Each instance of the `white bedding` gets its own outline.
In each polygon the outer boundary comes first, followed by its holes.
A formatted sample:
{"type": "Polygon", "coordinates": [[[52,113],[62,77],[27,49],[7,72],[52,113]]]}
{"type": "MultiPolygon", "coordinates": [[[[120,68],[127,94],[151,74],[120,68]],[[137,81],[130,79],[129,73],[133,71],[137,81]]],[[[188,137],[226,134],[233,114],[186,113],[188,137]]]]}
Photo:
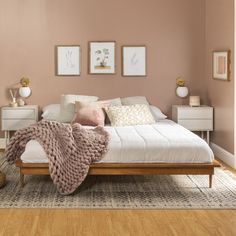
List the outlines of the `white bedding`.
{"type": "MultiPolygon", "coordinates": [[[[205,141],[190,131],[170,120],[163,120],[151,125],[142,125],[119,127],[106,126],[105,128],[110,134],[109,150],[100,162],[113,163],[193,163],[206,163],[211,162],[214,158],[213,152],[205,141]]],[[[32,140],[26,144],[25,152],[22,154],[21,159],[24,163],[47,163],[48,159],[46,154],[41,145],[36,140],[32,140]]]]}

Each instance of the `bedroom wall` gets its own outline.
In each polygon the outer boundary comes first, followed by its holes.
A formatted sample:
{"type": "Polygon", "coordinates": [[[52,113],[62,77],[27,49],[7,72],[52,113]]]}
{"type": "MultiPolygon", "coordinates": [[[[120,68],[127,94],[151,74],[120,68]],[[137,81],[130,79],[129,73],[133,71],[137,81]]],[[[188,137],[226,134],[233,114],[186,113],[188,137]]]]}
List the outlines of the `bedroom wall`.
{"type": "Polygon", "coordinates": [[[180,75],[184,77],[192,94],[199,94],[204,101],[206,94],[206,89],[204,85],[204,45],[205,35],[204,28],[205,24],[204,17],[205,0],[128,0],[113,1],[107,0],[49,0],[12,0],[1,2],[0,13],[0,64],[1,70],[0,105],[6,105],[9,101],[8,88],[12,86],[18,86],[19,79],[24,75],[29,77],[33,94],[27,101],[31,104],[38,104],[42,106],[51,103],[58,103],[60,95],[64,93],[74,93],[96,95],[102,98],[109,98],[121,96],[146,95],[150,102],[162,108],[164,112],[170,114],[172,104],[182,104],[188,101],[177,98],[175,94],[175,78],[180,75]],[[116,54],[117,66],[116,75],[87,75],[87,47],[90,40],[116,40],[117,44],[116,54]],[[54,60],[54,46],[58,44],[79,44],[82,48],[82,73],[80,77],[56,77],[54,73],[55,69],[54,60]],[[121,51],[120,46],[126,44],[146,44],[148,56],[147,60],[148,74],[147,78],[126,78],[121,76],[121,51]]]}
{"type": "Polygon", "coordinates": [[[234,78],[233,64],[234,46],[234,0],[206,0],[206,75],[207,87],[208,101],[215,109],[214,130],[211,141],[231,153],[234,153],[234,78]],[[224,50],[229,48],[232,52],[232,66],[231,81],[227,82],[212,79],[212,50],[224,50]]]}

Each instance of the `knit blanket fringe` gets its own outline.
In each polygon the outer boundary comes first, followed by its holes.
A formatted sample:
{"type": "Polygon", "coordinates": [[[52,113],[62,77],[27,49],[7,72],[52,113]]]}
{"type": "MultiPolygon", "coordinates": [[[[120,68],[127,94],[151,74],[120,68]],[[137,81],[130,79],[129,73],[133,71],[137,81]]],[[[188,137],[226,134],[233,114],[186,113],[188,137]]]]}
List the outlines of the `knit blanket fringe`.
{"type": "Polygon", "coordinates": [[[89,170],[89,167],[91,163],[100,161],[108,149],[109,135],[104,129],[103,127],[97,127],[93,129],[84,128],[79,123],[72,124],[74,125],[61,123],[54,121],[47,121],[43,120],[24,129],[17,130],[11,139],[6,149],[5,153],[8,163],[13,164],[18,159],[24,151],[28,141],[33,140],[37,140],[43,147],[49,159],[49,169],[51,177],[58,190],[61,194],[66,195],[73,193],[83,181],[87,175],[89,170]]]}

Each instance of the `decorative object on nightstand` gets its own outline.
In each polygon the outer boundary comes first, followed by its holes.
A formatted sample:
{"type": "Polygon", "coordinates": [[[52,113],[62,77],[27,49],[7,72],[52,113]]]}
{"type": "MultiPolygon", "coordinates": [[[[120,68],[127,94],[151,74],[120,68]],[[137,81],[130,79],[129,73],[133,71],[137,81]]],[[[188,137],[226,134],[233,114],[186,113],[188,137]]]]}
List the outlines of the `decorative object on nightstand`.
{"type": "Polygon", "coordinates": [[[20,98],[19,100],[18,98],[18,106],[24,106],[25,104],[24,100],[20,98]]]}
{"type": "Polygon", "coordinates": [[[200,97],[198,96],[190,96],[189,99],[189,105],[193,107],[199,107],[200,105],[200,97]]]}
{"type": "Polygon", "coordinates": [[[176,80],[177,87],[176,92],[177,96],[181,97],[179,98],[184,98],[188,96],[188,89],[185,85],[185,82],[183,78],[182,77],[178,77],[176,80]]]}
{"type": "Polygon", "coordinates": [[[204,106],[194,107],[182,105],[173,105],[172,108],[172,120],[190,130],[191,131],[201,131],[201,137],[204,138],[204,132],[208,133],[207,134],[207,142],[209,145],[210,139],[209,131],[213,131],[213,107],[208,106],[204,106]]]}
{"type": "Polygon", "coordinates": [[[17,107],[18,105],[16,101],[17,89],[11,89],[9,90],[12,100],[10,103],[10,106],[13,107],[17,107]]]}
{"type": "Polygon", "coordinates": [[[10,137],[10,131],[15,131],[19,129],[24,128],[28,126],[37,122],[38,120],[38,106],[36,105],[25,105],[27,106],[19,107],[2,107],[1,110],[1,118],[2,130],[5,131],[5,137],[6,145],[9,141],[10,137]]]}
{"type": "MultiPolygon", "coordinates": [[[[23,98],[26,98],[30,96],[31,94],[31,90],[29,86],[29,79],[25,77],[22,77],[20,81],[20,83],[22,87],[19,88],[19,95],[23,98]]],[[[24,101],[21,99],[19,102],[19,105],[20,103],[22,107],[24,105],[24,101]]]]}
{"type": "Polygon", "coordinates": [[[6,183],[6,175],[2,172],[0,170],[0,188],[4,187],[6,183]]]}

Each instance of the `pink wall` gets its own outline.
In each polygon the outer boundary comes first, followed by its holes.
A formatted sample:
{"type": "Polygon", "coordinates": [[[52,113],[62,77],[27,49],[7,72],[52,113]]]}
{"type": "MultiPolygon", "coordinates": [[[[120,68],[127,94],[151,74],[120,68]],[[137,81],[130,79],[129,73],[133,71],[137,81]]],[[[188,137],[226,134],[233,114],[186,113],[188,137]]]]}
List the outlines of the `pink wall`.
{"type": "Polygon", "coordinates": [[[122,0],[118,1],[104,0],[49,0],[14,0],[1,2],[0,11],[0,60],[1,70],[0,105],[5,105],[10,101],[6,94],[6,88],[17,83],[23,75],[28,76],[31,80],[32,96],[28,99],[29,103],[42,105],[58,102],[61,94],[66,93],[73,93],[97,95],[102,98],[108,98],[120,96],[143,95],[147,96],[150,102],[157,105],[170,114],[171,104],[182,103],[182,100],[177,98],[175,94],[175,78],[180,75],[186,79],[188,85],[193,93],[204,95],[204,89],[194,85],[194,81],[198,81],[204,79],[204,14],[203,10],[204,0],[122,0]],[[117,61],[117,75],[87,75],[87,48],[89,40],[113,40],[117,41],[116,57],[117,61]],[[82,73],[80,77],[67,77],[63,78],[54,76],[54,47],[58,44],[80,44],[82,48],[82,73]],[[121,51],[120,46],[126,44],[147,44],[148,56],[147,61],[148,65],[147,78],[127,78],[121,77],[121,51]]]}
{"type": "Polygon", "coordinates": [[[172,104],[186,103],[187,100],[178,99],[175,94],[175,78],[181,74],[186,80],[192,95],[200,95],[205,102],[207,101],[215,107],[215,130],[212,141],[233,153],[233,81],[229,82],[216,81],[211,79],[211,51],[217,49],[233,49],[233,0],[122,0],[118,1],[104,0],[18,0],[2,1],[0,9],[0,65],[1,71],[0,106],[8,104],[7,88],[18,83],[23,74],[31,79],[32,96],[28,99],[29,103],[43,106],[50,103],[58,103],[61,93],[72,93],[96,95],[102,98],[109,98],[121,96],[143,95],[147,96],[150,102],[162,108],[164,112],[170,113],[172,104]],[[117,41],[116,60],[117,71],[116,75],[87,75],[87,54],[88,41],[95,40],[113,40],[117,41]],[[58,44],[80,44],[82,48],[82,73],[80,77],[67,77],[63,78],[55,76],[54,55],[54,46],[58,44]],[[120,46],[126,44],[146,44],[148,52],[148,74],[147,78],[126,78],[121,76],[121,51],[120,46]]]}
{"type": "Polygon", "coordinates": [[[215,109],[215,117],[214,122],[215,130],[212,137],[212,142],[232,153],[234,153],[234,84],[233,67],[234,33],[234,0],[206,0],[206,73],[208,101],[215,109]],[[232,68],[231,81],[227,82],[215,80],[212,79],[212,50],[224,50],[228,49],[232,50],[232,68]]]}

